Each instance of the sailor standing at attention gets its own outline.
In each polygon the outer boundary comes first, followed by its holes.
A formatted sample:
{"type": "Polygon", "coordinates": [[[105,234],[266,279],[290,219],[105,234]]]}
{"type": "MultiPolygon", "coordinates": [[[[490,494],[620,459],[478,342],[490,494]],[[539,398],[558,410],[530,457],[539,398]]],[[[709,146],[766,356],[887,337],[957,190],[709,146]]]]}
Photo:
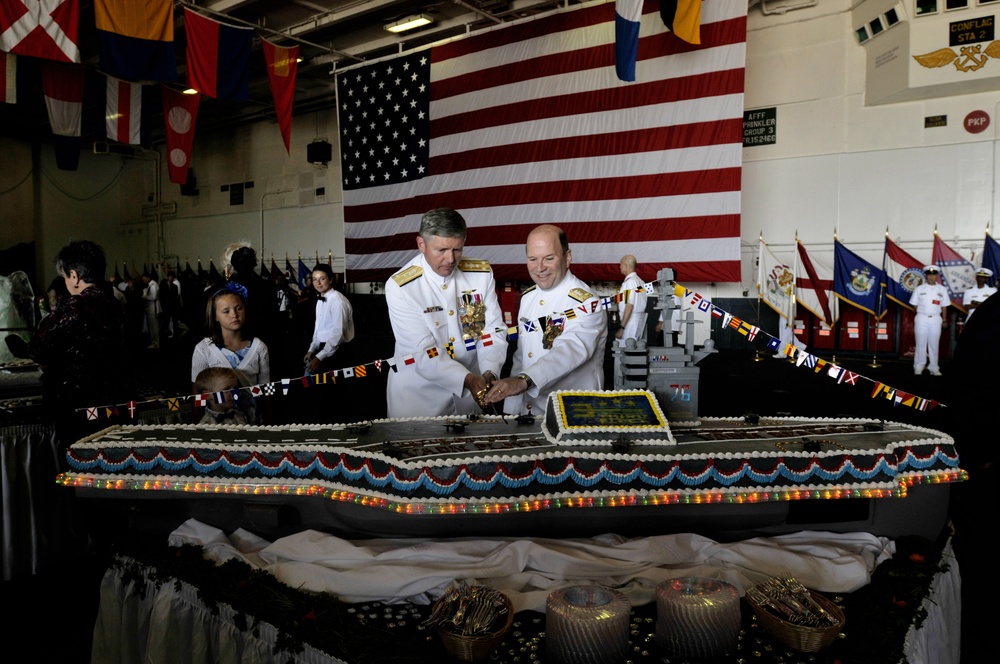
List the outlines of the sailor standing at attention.
{"type": "Polygon", "coordinates": [[[915,288],[908,303],[915,308],[914,321],[915,344],[914,367],[914,375],[922,375],[926,363],[930,375],[941,376],[938,359],[941,330],[946,323],[944,312],[951,303],[949,294],[946,288],[938,282],[939,268],[935,265],[929,265],[924,268],[925,282],[915,288]]]}
{"type": "Polygon", "coordinates": [[[419,253],[387,281],[385,289],[389,315],[395,339],[396,371],[389,372],[387,387],[387,413],[390,418],[449,415],[479,412],[476,395],[484,392],[497,378],[507,356],[506,326],[502,320],[492,269],[487,260],[462,259],[466,235],[466,221],[457,211],[439,207],[423,215],[416,242],[419,253]]]}

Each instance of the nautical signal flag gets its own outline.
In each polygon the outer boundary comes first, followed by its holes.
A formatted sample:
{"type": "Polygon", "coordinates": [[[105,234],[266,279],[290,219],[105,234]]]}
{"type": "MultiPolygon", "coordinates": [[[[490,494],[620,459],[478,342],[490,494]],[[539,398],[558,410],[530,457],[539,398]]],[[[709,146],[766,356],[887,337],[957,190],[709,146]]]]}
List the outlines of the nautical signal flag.
{"type": "Polygon", "coordinates": [[[16,72],[17,56],[13,54],[0,51],[0,102],[13,104],[17,102],[16,95],[16,72]]]}
{"type": "Polygon", "coordinates": [[[638,50],[640,23],[643,6],[643,0],[616,0],[615,11],[615,65],[617,77],[623,81],[635,81],[635,70],[638,50]]]}
{"type": "Polygon", "coordinates": [[[142,84],[132,83],[108,76],[106,90],[106,132],[108,138],[122,143],[137,145],[141,143],[141,128],[142,84]]]}
{"type": "Polygon", "coordinates": [[[50,123],[54,136],[54,148],[58,168],[62,170],[76,171],[79,163],[82,108],[83,104],[85,68],[43,60],[41,64],[42,87],[50,123]]]}
{"type": "Polygon", "coordinates": [[[66,63],[80,63],[78,43],[79,11],[79,0],[0,0],[0,50],[17,54],[66,63]]]}
{"type": "Polygon", "coordinates": [[[101,70],[110,76],[131,81],[175,81],[177,76],[174,42],[173,0],[94,0],[95,23],[99,36],[101,70]]]}
{"type": "Polygon", "coordinates": [[[185,184],[191,160],[195,127],[200,101],[200,95],[187,95],[162,85],[161,86],[166,133],[166,150],[170,181],[176,184],[185,184]]]}
{"type": "Polygon", "coordinates": [[[700,34],[701,10],[702,0],[660,0],[660,13],[665,25],[680,39],[691,44],[701,44],[700,34]]]}
{"type": "Polygon", "coordinates": [[[213,98],[239,100],[248,99],[249,57],[254,29],[227,25],[205,17],[185,8],[185,27],[187,42],[186,50],[188,71],[188,85],[213,98]]]}
{"type": "Polygon", "coordinates": [[[286,148],[286,152],[290,153],[290,136],[293,104],[299,52],[299,46],[287,47],[278,46],[262,39],[261,44],[264,55],[273,100],[280,132],[286,148]]]}

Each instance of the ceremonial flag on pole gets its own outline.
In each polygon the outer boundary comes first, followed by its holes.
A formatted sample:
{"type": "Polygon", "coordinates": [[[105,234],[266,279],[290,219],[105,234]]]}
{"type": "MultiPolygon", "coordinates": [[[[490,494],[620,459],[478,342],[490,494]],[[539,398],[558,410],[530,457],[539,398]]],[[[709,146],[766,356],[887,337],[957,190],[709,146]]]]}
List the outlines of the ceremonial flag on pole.
{"type": "Polygon", "coordinates": [[[79,13],[79,0],[0,0],[0,50],[20,55],[67,63],[80,63],[78,43],[79,13]]]}
{"type": "Polygon", "coordinates": [[[913,309],[909,302],[911,296],[916,287],[923,283],[924,279],[922,263],[900,248],[887,236],[885,242],[884,263],[883,267],[886,286],[886,297],[909,309],[913,309]]]}
{"type": "Polygon", "coordinates": [[[253,32],[251,28],[232,26],[204,17],[185,7],[185,29],[187,40],[186,50],[189,86],[213,98],[239,100],[248,99],[249,61],[253,32]]]}
{"type": "Polygon", "coordinates": [[[16,72],[17,56],[13,54],[0,51],[0,102],[13,104],[17,102],[16,95],[16,72]]]}
{"type": "Polygon", "coordinates": [[[983,256],[981,264],[984,268],[990,269],[993,273],[993,278],[994,282],[989,285],[995,285],[995,281],[1000,277],[1000,244],[987,232],[985,238],[985,242],[983,256]]]}
{"type": "Polygon", "coordinates": [[[142,84],[130,83],[107,75],[106,114],[106,130],[108,138],[126,144],[138,144],[142,143],[140,134],[141,122],[142,84]]]}
{"type": "Polygon", "coordinates": [[[574,275],[589,281],[621,279],[617,268],[621,255],[632,254],[652,273],[670,266],[680,281],[735,282],[740,280],[740,207],[746,2],[705,2],[700,49],[681,44],[665,29],[652,2],[643,16],[635,85],[622,86],[613,69],[615,2],[592,2],[497,26],[426,49],[344,69],[337,76],[348,279],[352,281],[383,281],[413,256],[412,235],[426,209],[445,206],[460,210],[469,224],[467,244],[490,263],[498,280],[524,278],[524,236],[540,222],[557,223],[572,237],[574,275]]]}
{"type": "Polygon", "coordinates": [[[794,320],[795,302],[795,278],[794,267],[789,265],[789,261],[778,259],[771,251],[766,243],[761,238],[759,242],[758,277],[757,289],[764,303],[771,307],[781,316],[789,321],[794,320]]]}
{"type": "Polygon", "coordinates": [[[939,267],[941,271],[940,278],[943,285],[947,288],[952,305],[962,311],[966,311],[963,302],[964,291],[976,286],[975,275],[976,267],[962,256],[947,245],[935,232],[933,251],[933,263],[939,267]]]}
{"type": "Polygon", "coordinates": [[[701,0],[660,0],[660,14],[665,25],[679,38],[691,44],[700,44],[701,0]]]}
{"type": "Polygon", "coordinates": [[[188,95],[163,85],[161,86],[166,132],[166,152],[170,178],[170,182],[182,185],[186,183],[191,160],[195,128],[200,101],[200,94],[188,95]]]}
{"type": "Polygon", "coordinates": [[[834,292],[833,270],[820,262],[811,260],[804,246],[796,239],[798,258],[796,265],[796,298],[799,304],[819,318],[829,327],[833,327],[839,317],[838,301],[834,292]]]}
{"type": "Polygon", "coordinates": [[[293,104],[297,71],[297,63],[300,47],[296,45],[292,47],[281,47],[262,39],[261,44],[265,59],[269,81],[279,127],[286,149],[286,153],[290,153],[290,136],[293,104]]]}
{"type": "Polygon", "coordinates": [[[615,15],[615,60],[616,74],[619,79],[625,81],[634,81],[638,47],[640,23],[643,6],[643,0],[616,0],[615,15]]]}
{"type": "Polygon", "coordinates": [[[174,81],[177,77],[174,38],[173,0],[94,0],[95,23],[99,37],[101,70],[110,76],[131,81],[174,81]]]}
{"type": "Polygon", "coordinates": [[[301,257],[298,258],[298,282],[301,289],[305,290],[307,286],[307,281],[311,275],[311,271],[303,261],[301,257]]]}
{"type": "Polygon", "coordinates": [[[834,242],[834,291],[839,298],[879,318],[885,314],[886,306],[883,291],[883,271],[846,248],[838,239],[834,242]]]}

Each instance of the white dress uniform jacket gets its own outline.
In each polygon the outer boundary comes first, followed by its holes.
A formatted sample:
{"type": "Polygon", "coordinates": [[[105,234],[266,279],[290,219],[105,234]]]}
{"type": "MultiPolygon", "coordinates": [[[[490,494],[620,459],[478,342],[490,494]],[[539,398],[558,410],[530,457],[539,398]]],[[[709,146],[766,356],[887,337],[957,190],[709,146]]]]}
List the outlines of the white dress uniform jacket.
{"type": "Polygon", "coordinates": [[[914,368],[916,372],[922,371],[925,365],[933,373],[939,371],[939,345],[942,322],[942,311],[951,304],[949,293],[941,283],[931,285],[925,282],[915,288],[909,302],[916,310],[914,318],[915,349],[914,368]]]}
{"type": "Polygon", "coordinates": [[[626,324],[621,338],[623,342],[628,338],[639,340],[645,338],[646,326],[646,316],[647,296],[643,289],[645,284],[642,279],[638,277],[637,273],[632,272],[624,280],[619,292],[631,291],[628,303],[622,301],[618,303],[620,320],[628,304],[633,304],[633,311],[626,324]]]}
{"type": "MultiPolygon", "coordinates": [[[[974,302],[977,303],[977,306],[981,304],[992,295],[997,292],[997,288],[988,285],[981,287],[976,286],[966,290],[963,295],[963,305],[967,307],[974,302]]],[[[966,320],[970,319],[975,311],[975,308],[968,309],[966,320]]]]}
{"type": "Polygon", "coordinates": [[[525,372],[535,384],[526,393],[505,399],[504,410],[509,413],[527,413],[526,404],[530,402],[534,415],[542,416],[550,392],[557,390],[602,390],[604,374],[603,364],[607,330],[607,313],[585,283],[568,271],[559,284],[546,292],[534,285],[522,294],[518,316],[518,343],[513,362],[512,377],[525,372]],[[544,330],[539,318],[562,319],[563,331],[552,340],[551,348],[544,348],[544,330]],[[537,329],[533,332],[525,330],[526,321],[537,329]],[[576,313],[571,319],[564,312],[571,309],[576,313]]]}
{"type": "Polygon", "coordinates": [[[486,260],[462,259],[450,277],[442,277],[429,268],[421,253],[387,281],[385,289],[390,320],[395,338],[395,359],[398,371],[389,373],[387,387],[387,411],[390,418],[476,413],[480,412],[473,395],[464,389],[464,379],[469,373],[480,375],[490,370],[498,377],[507,355],[506,326],[502,320],[492,270],[486,260]],[[467,350],[464,337],[470,334],[470,329],[462,320],[468,304],[485,307],[480,330],[471,334],[476,338],[475,350],[467,350]],[[449,357],[445,347],[453,343],[454,360],[449,357]],[[436,357],[430,357],[426,351],[436,347],[436,357]],[[405,356],[413,356],[413,364],[405,364],[405,356]],[[480,335],[489,335],[485,344],[480,335]]]}

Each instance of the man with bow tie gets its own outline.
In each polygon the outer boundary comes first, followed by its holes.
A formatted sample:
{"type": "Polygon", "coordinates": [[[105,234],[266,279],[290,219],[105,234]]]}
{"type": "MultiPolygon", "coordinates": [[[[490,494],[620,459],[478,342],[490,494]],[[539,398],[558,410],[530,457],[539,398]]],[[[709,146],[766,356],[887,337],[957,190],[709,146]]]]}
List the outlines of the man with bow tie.
{"type": "MultiPolygon", "coordinates": [[[[332,359],[337,352],[354,338],[355,332],[352,306],[345,296],[333,288],[333,270],[328,264],[318,263],[312,271],[312,284],[317,293],[314,330],[309,348],[303,359],[306,372],[310,374],[320,373],[321,364],[332,359]]],[[[329,366],[327,370],[341,367],[329,366]]]]}

